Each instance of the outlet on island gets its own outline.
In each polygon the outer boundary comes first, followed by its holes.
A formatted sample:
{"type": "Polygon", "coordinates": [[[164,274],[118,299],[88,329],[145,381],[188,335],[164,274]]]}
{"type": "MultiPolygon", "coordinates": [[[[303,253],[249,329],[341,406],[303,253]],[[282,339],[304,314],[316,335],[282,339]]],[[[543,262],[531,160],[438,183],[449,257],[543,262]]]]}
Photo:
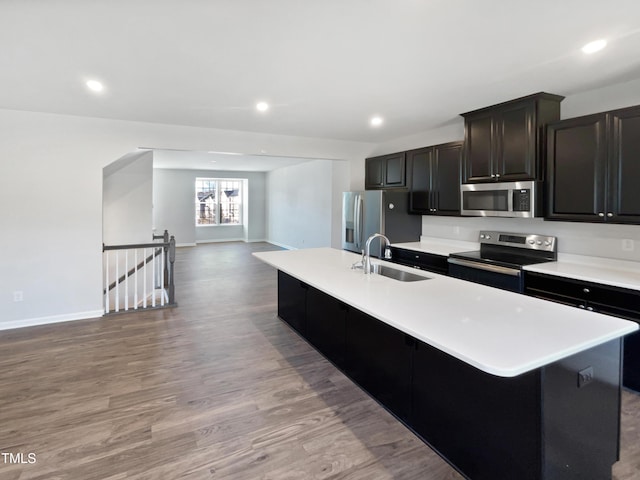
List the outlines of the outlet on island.
{"type": "Polygon", "coordinates": [[[622,239],[622,250],[625,251],[634,251],[635,247],[634,240],[632,239],[622,239]]]}
{"type": "Polygon", "coordinates": [[[594,374],[592,365],[578,372],[578,388],[582,388],[593,381],[594,374]]]}

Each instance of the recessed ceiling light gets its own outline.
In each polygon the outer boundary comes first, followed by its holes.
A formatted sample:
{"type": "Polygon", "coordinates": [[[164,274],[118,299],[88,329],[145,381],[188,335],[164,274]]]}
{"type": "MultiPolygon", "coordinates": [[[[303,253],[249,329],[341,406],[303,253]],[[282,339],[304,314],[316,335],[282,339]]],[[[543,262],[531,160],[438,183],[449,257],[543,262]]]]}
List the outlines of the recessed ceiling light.
{"type": "Polygon", "coordinates": [[[104,86],[100,81],[94,80],[88,80],[86,83],[87,88],[94,92],[101,92],[104,90],[104,86]]]}
{"type": "Polygon", "coordinates": [[[261,112],[264,112],[268,110],[269,108],[269,107],[268,103],[264,102],[258,102],[256,105],[256,109],[261,112]]]}
{"type": "Polygon", "coordinates": [[[381,126],[383,122],[383,118],[379,116],[375,116],[370,119],[370,125],[374,127],[376,127],[381,126]]]}
{"type": "Polygon", "coordinates": [[[587,54],[591,54],[599,51],[605,48],[608,42],[604,39],[598,39],[600,40],[593,41],[585,45],[581,49],[583,53],[587,54]]]}

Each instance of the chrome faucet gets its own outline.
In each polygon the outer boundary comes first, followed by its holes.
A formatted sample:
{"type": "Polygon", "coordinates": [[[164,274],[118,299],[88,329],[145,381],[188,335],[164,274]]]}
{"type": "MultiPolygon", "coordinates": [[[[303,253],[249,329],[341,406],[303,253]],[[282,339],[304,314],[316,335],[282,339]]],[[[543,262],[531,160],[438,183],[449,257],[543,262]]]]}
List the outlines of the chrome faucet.
{"type": "Polygon", "coordinates": [[[370,244],[374,238],[378,237],[385,240],[387,245],[384,251],[384,258],[391,259],[390,249],[389,251],[390,242],[388,238],[384,235],[379,233],[375,233],[367,239],[365,246],[365,250],[363,264],[364,265],[363,270],[366,275],[371,273],[370,248],[370,244]]]}

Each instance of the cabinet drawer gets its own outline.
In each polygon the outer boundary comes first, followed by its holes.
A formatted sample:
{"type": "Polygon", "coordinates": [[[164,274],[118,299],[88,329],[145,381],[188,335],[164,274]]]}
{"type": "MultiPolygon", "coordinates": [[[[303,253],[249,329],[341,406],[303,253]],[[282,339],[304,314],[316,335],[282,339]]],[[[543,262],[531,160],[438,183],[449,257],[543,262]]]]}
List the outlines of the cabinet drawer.
{"type": "Polygon", "coordinates": [[[525,276],[525,293],[535,296],[571,305],[582,306],[598,312],[628,319],[640,321],[640,292],[635,290],[607,286],[599,284],[527,272],[525,276]]]}
{"type": "Polygon", "coordinates": [[[448,272],[448,266],[447,257],[441,255],[396,248],[392,247],[392,261],[396,263],[446,275],[448,272]]]}
{"type": "Polygon", "coordinates": [[[525,273],[525,292],[534,296],[539,296],[543,298],[556,299],[567,299],[561,303],[581,303],[584,299],[586,286],[572,280],[551,276],[532,273],[525,273]]]}

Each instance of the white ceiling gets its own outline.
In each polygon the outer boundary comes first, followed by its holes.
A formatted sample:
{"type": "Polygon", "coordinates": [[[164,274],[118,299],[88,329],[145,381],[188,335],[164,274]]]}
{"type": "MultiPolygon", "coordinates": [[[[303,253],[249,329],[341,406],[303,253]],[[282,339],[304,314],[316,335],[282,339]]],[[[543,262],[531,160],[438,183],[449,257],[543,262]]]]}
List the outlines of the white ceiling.
{"type": "Polygon", "coordinates": [[[74,0],[1,0],[0,5],[0,108],[34,111],[378,143],[456,122],[459,113],[540,91],[567,95],[640,77],[640,1],[636,0],[483,0],[120,0],[98,1],[74,0]],[[584,43],[604,36],[609,42],[606,50],[587,57],[579,51],[584,43]],[[99,96],[88,92],[83,83],[88,77],[102,80],[107,90],[99,96]],[[374,113],[385,117],[384,126],[372,129],[367,122],[374,113]],[[253,105],[263,99],[273,106],[266,114],[258,114],[253,105]]]}

